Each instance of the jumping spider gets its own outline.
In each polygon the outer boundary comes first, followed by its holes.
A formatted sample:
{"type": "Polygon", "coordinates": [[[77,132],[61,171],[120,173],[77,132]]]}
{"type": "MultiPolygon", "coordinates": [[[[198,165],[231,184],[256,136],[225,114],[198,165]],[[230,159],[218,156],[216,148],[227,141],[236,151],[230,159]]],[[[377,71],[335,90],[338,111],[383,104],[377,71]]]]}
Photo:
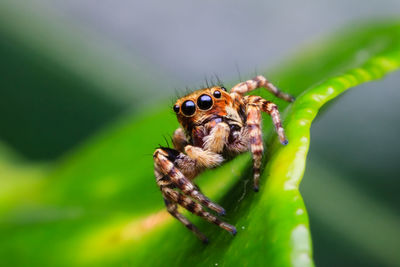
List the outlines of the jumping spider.
{"type": "Polygon", "coordinates": [[[289,102],[295,101],[293,97],[280,91],[263,76],[258,76],[250,80],[234,85],[229,94],[223,86],[215,86],[198,90],[177,100],[173,108],[182,127],[175,130],[172,140],[175,148],[159,147],[153,154],[156,181],[162,193],[168,212],[181,222],[203,242],[208,242],[206,236],[199,231],[188,219],[178,212],[178,205],[235,235],[237,231],[235,227],[221,220],[206,210],[205,206],[221,215],[225,215],[225,209],[208,199],[193,182],[194,178],[205,169],[217,167],[224,161],[232,158],[239,154],[250,150],[253,160],[254,190],[258,191],[259,185],[260,169],[263,151],[263,145],[261,127],[261,111],[270,114],[281,143],[285,146],[288,142],[285,136],[277,106],[273,103],[258,96],[244,94],[261,87],[265,88],[276,96],[289,102]]]}

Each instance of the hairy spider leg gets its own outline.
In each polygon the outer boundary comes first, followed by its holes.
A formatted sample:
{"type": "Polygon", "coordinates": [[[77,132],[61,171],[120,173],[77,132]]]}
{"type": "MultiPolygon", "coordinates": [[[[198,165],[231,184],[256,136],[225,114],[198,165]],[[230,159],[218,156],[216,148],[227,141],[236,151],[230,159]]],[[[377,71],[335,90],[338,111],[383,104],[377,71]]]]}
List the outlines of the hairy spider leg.
{"type": "MultiPolygon", "coordinates": [[[[225,210],[220,206],[218,204],[214,203],[196,189],[196,186],[188,179],[183,175],[179,169],[175,167],[174,163],[168,159],[169,155],[165,148],[160,148],[155,151],[153,156],[155,164],[155,173],[156,177],[158,177],[166,175],[174,185],[180,189],[185,195],[188,195],[202,204],[220,214],[225,214],[225,210]]],[[[189,156],[183,154],[176,151],[181,158],[189,156]]]]}
{"type": "Polygon", "coordinates": [[[258,96],[246,96],[245,100],[247,103],[247,126],[249,131],[250,141],[250,150],[252,154],[253,160],[254,186],[254,190],[258,192],[259,186],[260,169],[261,163],[263,150],[263,146],[261,126],[262,119],[261,114],[261,110],[269,114],[270,114],[281,143],[285,145],[288,143],[282,125],[279,112],[275,104],[262,98],[258,96]]]}
{"type": "Polygon", "coordinates": [[[202,205],[193,200],[194,199],[209,208],[221,214],[225,214],[224,209],[218,205],[212,202],[199,191],[196,186],[180,172],[178,168],[176,168],[173,162],[168,159],[171,153],[179,154],[179,158],[185,157],[189,158],[188,156],[175,150],[171,152],[172,149],[162,148],[158,148],[154,154],[156,180],[166,202],[167,210],[176,218],[180,221],[200,239],[204,242],[207,242],[207,238],[192,224],[181,214],[177,211],[176,204],[178,204],[194,214],[207,220],[230,232],[231,234],[236,235],[236,228],[228,223],[222,221],[215,216],[205,210],[202,205]],[[181,193],[170,187],[177,187],[183,192],[181,193]]]}
{"type": "Polygon", "coordinates": [[[198,228],[188,220],[185,216],[180,213],[179,213],[177,204],[173,202],[166,197],[164,195],[164,200],[167,210],[171,215],[177,219],[183,224],[191,231],[204,243],[208,243],[208,240],[206,236],[198,230],[198,228]]]}
{"type": "Polygon", "coordinates": [[[264,76],[259,75],[250,80],[245,81],[238,84],[233,87],[230,92],[233,93],[237,93],[241,95],[254,90],[262,87],[265,88],[279,98],[289,102],[293,102],[295,99],[294,97],[281,91],[264,77],[264,76]]]}
{"type": "Polygon", "coordinates": [[[253,161],[253,167],[254,187],[254,191],[258,192],[259,188],[259,184],[260,170],[262,158],[263,150],[264,150],[263,145],[261,127],[261,121],[262,123],[261,114],[261,110],[257,104],[248,104],[246,113],[247,115],[247,126],[249,134],[250,150],[252,155],[253,161]]]}
{"type": "MultiPolygon", "coordinates": [[[[234,235],[238,232],[235,227],[227,223],[222,221],[212,214],[204,210],[203,206],[198,203],[194,201],[189,197],[177,191],[167,187],[164,187],[162,191],[164,196],[165,197],[173,202],[178,204],[186,209],[192,213],[226,230],[234,235]]],[[[197,233],[188,227],[191,230],[197,235],[197,233]]],[[[184,223],[185,227],[187,225],[184,223]]],[[[202,240],[204,239],[198,237],[202,240]]]]}
{"type": "Polygon", "coordinates": [[[271,102],[261,98],[260,102],[262,103],[261,106],[262,111],[266,112],[267,113],[271,116],[276,131],[279,137],[280,141],[283,145],[287,145],[288,141],[285,135],[285,133],[281,120],[277,105],[271,102]]]}

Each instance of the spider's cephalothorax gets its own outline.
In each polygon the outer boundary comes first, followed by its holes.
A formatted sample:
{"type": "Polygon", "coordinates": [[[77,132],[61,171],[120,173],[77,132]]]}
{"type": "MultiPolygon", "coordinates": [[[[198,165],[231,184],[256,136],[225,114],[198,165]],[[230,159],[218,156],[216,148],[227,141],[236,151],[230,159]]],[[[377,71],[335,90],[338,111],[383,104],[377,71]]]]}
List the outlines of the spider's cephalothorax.
{"type": "Polygon", "coordinates": [[[173,108],[182,127],[177,129],[174,133],[173,138],[174,149],[163,147],[158,148],[154,153],[154,161],[156,181],[162,192],[168,212],[180,221],[189,229],[195,233],[203,242],[207,242],[207,238],[177,210],[178,205],[236,235],[236,230],[234,226],[222,221],[216,216],[206,210],[207,207],[221,215],[225,215],[225,210],[202,194],[197,186],[193,183],[193,179],[204,169],[217,167],[224,161],[249,150],[253,158],[254,190],[258,192],[260,171],[263,148],[261,125],[261,111],[270,114],[281,143],[286,145],[287,141],[281,123],[279,112],[275,104],[260,97],[252,95],[244,96],[247,92],[263,87],[278,97],[290,102],[295,99],[291,96],[280,91],[263,76],[258,76],[250,80],[238,84],[228,93],[224,87],[218,86],[198,90],[177,100],[173,108]]]}

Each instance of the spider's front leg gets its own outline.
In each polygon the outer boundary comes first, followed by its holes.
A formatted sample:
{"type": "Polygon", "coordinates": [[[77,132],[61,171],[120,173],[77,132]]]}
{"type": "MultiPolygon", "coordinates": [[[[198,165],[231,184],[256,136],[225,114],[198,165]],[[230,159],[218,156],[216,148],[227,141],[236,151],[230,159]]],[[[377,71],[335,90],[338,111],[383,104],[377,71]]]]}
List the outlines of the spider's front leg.
{"type": "Polygon", "coordinates": [[[279,98],[289,102],[293,102],[295,100],[294,97],[281,91],[264,77],[265,76],[259,75],[252,79],[238,84],[233,87],[230,92],[233,93],[237,93],[241,95],[254,90],[262,87],[265,88],[279,98]]]}
{"type": "Polygon", "coordinates": [[[270,114],[279,137],[281,143],[284,145],[288,144],[282,125],[279,112],[275,104],[262,98],[258,96],[246,96],[245,99],[247,106],[246,112],[247,116],[247,126],[249,134],[250,150],[252,154],[253,160],[254,190],[258,192],[259,188],[260,166],[261,166],[263,150],[264,150],[262,136],[261,125],[262,119],[261,114],[261,110],[270,114]]]}
{"type": "Polygon", "coordinates": [[[200,148],[194,147],[187,145],[184,150],[189,154],[186,155],[174,149],[166,148],[160,148],[156,150],[153,156],[154,160],[155,172],[157,183],[164,197],[168,211],[176,218],[181,221],[184,225],[198,236],[202,241],[206,241],[205,236],[198,231],[196,227],[189,222],[184,216],[177,211],[176,204],[180,205],[191,212],[209,221],[234,234],[236,233],[235,227],[220,220],[215,216],[205,210],[202,205],[203,205],[223,215],[226,211],[220,206],[212,202],[200,192],[192,182],[184,176],[180,169],[189,175],[194,177],[201,168],[205,167],[201,164],[211,164],[210,156],[218,155],[211,155],[209,151],[199,151],[200,148]],[[179,188],[181,192],[174,190],[175,187],[179,188]],[[192,155],[196,159],[191,158],[192,155]]]}

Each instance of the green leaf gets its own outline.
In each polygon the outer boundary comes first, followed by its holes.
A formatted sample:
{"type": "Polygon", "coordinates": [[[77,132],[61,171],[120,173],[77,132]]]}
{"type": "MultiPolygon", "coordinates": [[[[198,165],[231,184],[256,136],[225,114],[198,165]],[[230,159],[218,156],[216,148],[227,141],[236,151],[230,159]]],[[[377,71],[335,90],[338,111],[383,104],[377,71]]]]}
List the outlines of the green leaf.
{"type": "Polygon", "coordinates": [[[267,134],[265,164],[259,194],[252,191],[252,174],[249,154],[244,154],[219,168],[207,171],[197,179],[205,194],[225,207],[228,214],[225,220],[235,225],[239,232],[234,238],[226,232],[189,214],[190,218],[210,239],[210,244],[205,246],[165,211],[160,193],[155,184],[151,154],[158,143],[163,143],[162,135],[168,135],[178,126],[172,113],[166,105],[156,112],[144,113],[121,122],[72,153],[64,159],[28,204],[22,205],[3,215],[0,222],[0,257],[4,265],[96,265],[125,264],[138,266],[159,265],[183,265],[228,266],[236,265],[305,266],[313,265],[307,212],[298,189],[304,171],[310,140],[310,125],[322,106],[348,89],[364,82],[378,79],[400,66],[400,23],[377,23],[340,34],[303,52],[301,56],[279,70],[266,75],[283,90],[296,96],[297,100],[286,108],[287,104],[270,96],[260,89],[256,93],[275,101],[284,112],[284,126],[289,142],[287,146],[280,145],[270,125],[270,119],[265,117],[264,130],[267,134]]]}

